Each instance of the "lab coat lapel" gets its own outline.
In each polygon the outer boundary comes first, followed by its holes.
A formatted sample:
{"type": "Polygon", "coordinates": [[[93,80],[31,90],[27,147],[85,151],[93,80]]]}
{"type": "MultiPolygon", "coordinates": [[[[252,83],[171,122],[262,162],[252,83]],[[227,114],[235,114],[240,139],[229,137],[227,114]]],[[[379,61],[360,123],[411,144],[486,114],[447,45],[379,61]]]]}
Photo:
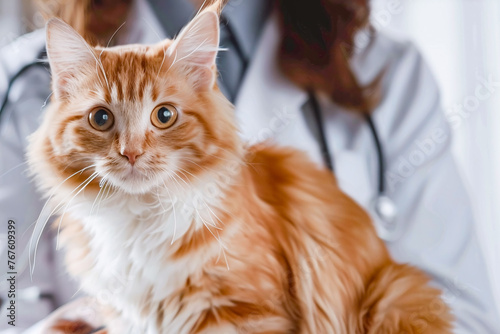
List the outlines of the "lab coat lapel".
{"type": "MultiPolygon", "coordinates": [[[[271,15],[265,26],[252,61],[242,84],[240,92],[236,101],[236,114],[240,125],[242,138],[252,144],[270,139],[279,144],[295,147],[307,151],[317,147],[315,140],[304,119],[302,107],[307,100],[307,93],[292,83],[280,72],[277,62],[277,55],[279,44],[279,30],[276,15],[271,15]]],[[[321,156],[317,162],[321,162],[321,156]]]]}

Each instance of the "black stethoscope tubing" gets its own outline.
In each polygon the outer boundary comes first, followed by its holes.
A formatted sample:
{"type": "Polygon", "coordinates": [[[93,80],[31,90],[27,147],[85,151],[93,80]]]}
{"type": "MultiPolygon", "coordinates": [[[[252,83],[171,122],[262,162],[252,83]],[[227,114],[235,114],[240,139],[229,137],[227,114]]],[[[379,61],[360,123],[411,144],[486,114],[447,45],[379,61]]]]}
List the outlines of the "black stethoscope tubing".
{"type": "MultiPolygon", "coordinates": [[[[378,191],[370,206],[374,214],[373,219],[377,222],[374,225],[380,238],[390,242],[399,238],[401,231],[398,226],[397,221],[398,210],[392,199],[385,194],[385,186],[384,177],[385,165],[384,154],[381,141],[370,113],[364,113],[364,117],[370,130],[376,149],[378,164],[378,191]]],[[[319,137],[319,143],[324,164],[334,173],[334,162],[329,148],[324,125],[323,117],[319,103],[314,93],[310,92],[308,93],[319,137]]]]}
{"type": "MultiPolygon", "coordinates": [[[[319,136],[319,143],[324,163],[333,173],[334,170],[334,163],[326,136],[323,117],[319,103],[314,93],[308,92],[309,98],[311,104],[314,118],[319,136]]],[[[385,167],[384,155],[381,142],[373,120],[368,112],[363,115],[368,125],[375,144],[377,154],[378,166],[378,194],[379,196],[385,193],[384,173],[385,167]]]]}
{"type": "Polygon", "coordinates": [[[10,92],[14,83],[15,83],[18,78],[22,76],[25,72],[34,67],[42,67],[47,69],[48,64],[45,59],[47,54],[45,48],[37,55],[37,60],[34,61],[25,65],[9,80],[5,94],[2,103],[0,107],[0,122],[3,113],[8,103],[10,92]]]}

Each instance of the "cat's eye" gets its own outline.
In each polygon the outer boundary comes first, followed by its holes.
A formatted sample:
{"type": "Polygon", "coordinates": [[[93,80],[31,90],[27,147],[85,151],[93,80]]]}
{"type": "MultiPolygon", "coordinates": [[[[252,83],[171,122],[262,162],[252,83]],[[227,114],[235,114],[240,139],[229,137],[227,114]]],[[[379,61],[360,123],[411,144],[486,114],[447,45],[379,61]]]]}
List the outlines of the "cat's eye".
{"type": "Polygon", "coordinates": [[[153,111],[151,115],[151,121],[154,126],[161,129],[165,129],[173,125],[177,119],[178,113],[175,107],[171,105],[165,104],[164,105],[160,105],[156,107],[153,111]]]}
{"type": "Polygon", "coordinates": [[[114,122],[114,117],[112,113],[104,108],[100,107],[93,109],[89,114],[89,122],[92,127],[97,130],[101,131],[105,131],[109,129],[110,129],[114,122]]]}

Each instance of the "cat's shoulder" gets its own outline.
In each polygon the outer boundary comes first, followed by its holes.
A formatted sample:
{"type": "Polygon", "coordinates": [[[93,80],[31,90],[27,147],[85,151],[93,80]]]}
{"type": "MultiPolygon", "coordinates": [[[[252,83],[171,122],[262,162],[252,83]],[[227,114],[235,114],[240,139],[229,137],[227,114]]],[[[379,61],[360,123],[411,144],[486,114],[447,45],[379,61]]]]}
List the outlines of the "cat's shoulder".
{"type": "Polygon", "coordinates": [[[247,148],[247,153],[245,158],[245,162],[251,165],[256,170],[263,170],[269,173],[279,173],[282,177],[292,176],[296,177],[296,174],[303,174],[313,173],[328,177],[333,177],[332,173],[324,167],[317,164],[311,160],[306,152],[297,149],[293,147],[277,145],[271,142],[263,142],[251,146],[247,148]]]}
{"type": "Polygon", "coordinates": [[[310,159],[307,153],[292,147],[280,146],[267,142],[254,145],[248,148],[245,161],[252,178],[257,187],[262,190],[266,187],[271,189],[273,193],[284,192],[290,196],[292,189],[303,192],[326,193],[338,192],[338,188],[336,180],[333,174],[327,169],[317,164],[310,159]]]}

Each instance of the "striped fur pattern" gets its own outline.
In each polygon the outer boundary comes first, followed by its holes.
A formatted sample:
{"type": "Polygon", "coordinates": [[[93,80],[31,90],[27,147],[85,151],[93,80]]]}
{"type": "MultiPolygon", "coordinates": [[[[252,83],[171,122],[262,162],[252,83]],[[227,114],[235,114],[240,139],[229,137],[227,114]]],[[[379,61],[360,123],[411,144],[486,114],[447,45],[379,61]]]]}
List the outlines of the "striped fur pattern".
{"type": "MultiPolygon", "coordinates": [[[[53,72],[53,100],[44,117],[42,126],[31,138],[29,157],[31,169],[40,188],[50,199],[41,216],[60,215],[55,225],[67,255],[67,268],[80,282],[83,290],[96,298],[96,307],[105,315],[107,332],[111,334],[140,333],[450,333],[451,317],[437,290],[428,286],[428,278],[417,269],[392,261],[382,241],[378,238],[367,214],[339,189],[332,174],[310,162],[304,153],[268,144],[247,147],[240,141],[235,123],[233,107],[217,89],[215,61],[218,45],[218,18],[216,9],[208,7],[193,19],[177,39],[148,46],[137,45],[109,48],[91,47],[63,21],[51,20],[47,27],[48,52],[53,72]],[[151,124],[152,111],[161,104],[175,106],[179,117],[171,127],[160,129],[151,124]],[[102,107],[113,114],[114,124],[105,131],[96,130],[89,122],[91,111],[102,107]]],[[[55,330],[63,333],[65,328],[87,329],[81,322],[75,328],[63,321],[55,330]]]]}

